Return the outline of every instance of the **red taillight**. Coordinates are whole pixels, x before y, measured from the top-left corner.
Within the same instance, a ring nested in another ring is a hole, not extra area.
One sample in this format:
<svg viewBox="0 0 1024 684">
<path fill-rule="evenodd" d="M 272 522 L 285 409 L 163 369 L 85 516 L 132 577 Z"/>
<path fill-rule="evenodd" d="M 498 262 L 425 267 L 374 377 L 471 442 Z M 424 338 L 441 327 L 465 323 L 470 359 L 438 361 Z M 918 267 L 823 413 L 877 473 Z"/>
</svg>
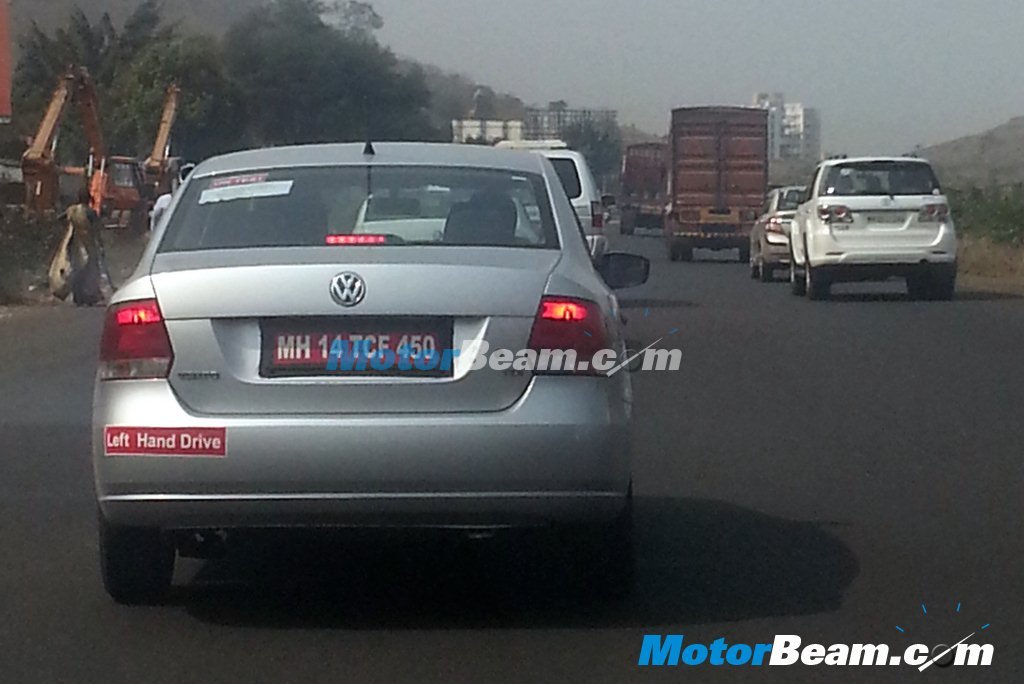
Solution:
<svg viewBox="0 0 1024 684">
<path fill-rule="evenodd" d="M 589 375 L 600 374 L 592 368 L 595 353 L 608 348 L 608 338 L 601 311 L 595 303 L 575 298 L 547 296 L 542 299 L 534 324 L 530 339 L 529 348 L 541 354 L 548 352 L 575 352 L 575 360 L 567 359 L 558 368 L 538 366 L 537 374 L 578 374 Z M 580 370 L 581 361 L 587 364 L 586 370 Z"/>
<path fill-rule="evenodd" d="M 129 302 L 115 306 L 108 310 L 103 331 L 100 353 L 100 376 L 102 380 L 151 379 L 168 377 L 173 355 L 169 337 L 158 304 L 154 299 Z"/>
<path fill-rule="evenodd" d="M 541 319 L 561 321 L 581 321 L 586 319 L 588 315 L 588 310 L 586 305 L 573 301 L 553 299 L 542 301 L 540 315 Z"/>
<path fill-rule="evenodd" d="M 332 246 L 371 245 L 385 244 L 387 241 L 387 236 L 383 235 L 368 235 L 328 235 L 326 238 L 326 244 Z"/>
<path fill-rule="evenodd" d="M 591 226 L 595 229 L 603 229 L 604 225 L 604 208 L 602 203 L 598 202 L 591 202 Z"/>
<path fill-rule="evenodd" d="M 782 234 L 786 234 L 786 228 L 787 220 L 777 217 L 772 217 L 767 223 L 765 228 L 766 232 Z"/>
<path fill-rule="evenodd" d="M 919 221 L 924 222 L 941 222 L 946 220 L 949 215 L 949 207 L 945 204 L 930 204 L 924 206 L 919 213 Z"/>
<path fill-rule="evenodd" d="M 849 223 L 853 221 L 852 211 L 847 207 L 842 205 L 831 205 L 829 206 L 821 206 L 818 208 L 819 218 L 823 221 L 831 223 Z"/>
</svg>

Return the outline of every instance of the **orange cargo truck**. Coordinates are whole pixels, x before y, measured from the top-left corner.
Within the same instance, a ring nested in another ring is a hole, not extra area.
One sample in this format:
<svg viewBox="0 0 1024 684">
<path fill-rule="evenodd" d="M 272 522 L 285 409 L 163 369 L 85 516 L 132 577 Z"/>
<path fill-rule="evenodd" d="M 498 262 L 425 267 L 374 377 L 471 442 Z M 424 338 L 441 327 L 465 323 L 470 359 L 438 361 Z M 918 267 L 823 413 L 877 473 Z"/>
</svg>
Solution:
<svg viewBox="0 0 1024 684">
<path fill-rule="evenodd" d="M 621 212 L 621 232 L 625 235 L 632 235 L 637 227 L 656 229 L 662 228 L 663 215 L 666 201 L 665 197 L 668 156 L 668 146 L 662 142 L 632 144 L 625 149 L 621 178 L 620 204 Z"/>
<path fill-rule="evenodd" d="M 677 109 L 672 112 L 668 188 L 669 204 L 665 219 L 664 234 L 672 261 L 691 261 L 696 248 L 719 250 L 738 249 L 741 262 L 750 261 L 749 235 L 766 197 L 768 178 L 768 114 L 766 110 L 742 107 L 697 107 Z"/>
</svg>

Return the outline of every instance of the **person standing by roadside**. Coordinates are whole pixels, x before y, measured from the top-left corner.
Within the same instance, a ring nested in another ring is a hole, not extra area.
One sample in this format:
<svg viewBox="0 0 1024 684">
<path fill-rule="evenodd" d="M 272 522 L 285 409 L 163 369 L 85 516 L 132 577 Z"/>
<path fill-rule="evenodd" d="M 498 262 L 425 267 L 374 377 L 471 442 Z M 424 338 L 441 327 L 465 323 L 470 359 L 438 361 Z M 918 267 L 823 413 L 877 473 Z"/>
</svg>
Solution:
<svg viewBox="0 0 1024 684">
<path fill-rule="evenodd" d="M 101 226 L 100 217 L 91 206 L 91 196 L 87 188 L 82 188 L 79 192 L 76 204 L 69 207 L 66 214 L 73 231 L 71 248 L 72 262 L 72 277 L 71 290 L 75 304 L 81 306 L 93 306 L 106 304 L 112 294 L 112 287 L 106 265 L 100 236 Z"/>
</svg>

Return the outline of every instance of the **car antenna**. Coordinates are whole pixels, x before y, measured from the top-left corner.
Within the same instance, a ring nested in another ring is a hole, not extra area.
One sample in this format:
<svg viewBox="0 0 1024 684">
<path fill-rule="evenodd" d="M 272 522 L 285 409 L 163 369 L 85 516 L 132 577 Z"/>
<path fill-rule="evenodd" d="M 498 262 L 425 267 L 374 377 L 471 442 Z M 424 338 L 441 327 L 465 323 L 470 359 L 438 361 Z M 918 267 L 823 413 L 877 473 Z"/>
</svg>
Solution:
<svg viewBox="0 0 1024 684">
<path fill-rule="evenodd" d="M 372 139 L 371 121 L 369 101 L 369 97 L 364 95 L 363 99 L 365 123 L 366 135 L 366 139 L 363 151 L 363 156 L 375 156 L 376 154 Z"/>
</svg>

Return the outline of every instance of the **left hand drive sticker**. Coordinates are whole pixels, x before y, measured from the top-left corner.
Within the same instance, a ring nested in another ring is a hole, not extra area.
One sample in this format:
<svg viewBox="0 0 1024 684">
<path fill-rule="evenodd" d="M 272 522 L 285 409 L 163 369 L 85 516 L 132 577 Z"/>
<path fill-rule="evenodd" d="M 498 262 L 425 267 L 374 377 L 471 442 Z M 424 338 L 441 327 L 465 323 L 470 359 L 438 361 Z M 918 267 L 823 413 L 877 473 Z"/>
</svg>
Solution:
<svg viewBox="0 0 1024 684">
<path fill-rule="evenodd" d="M 148 456 L 186 458 L 224 458 L 227 454 L 227 437 L 225 428 L 159 428 L 107 426 L 104 431 L 104 441 L 105 455 L 109 457 L 128 456 Z"/>
</svg>

